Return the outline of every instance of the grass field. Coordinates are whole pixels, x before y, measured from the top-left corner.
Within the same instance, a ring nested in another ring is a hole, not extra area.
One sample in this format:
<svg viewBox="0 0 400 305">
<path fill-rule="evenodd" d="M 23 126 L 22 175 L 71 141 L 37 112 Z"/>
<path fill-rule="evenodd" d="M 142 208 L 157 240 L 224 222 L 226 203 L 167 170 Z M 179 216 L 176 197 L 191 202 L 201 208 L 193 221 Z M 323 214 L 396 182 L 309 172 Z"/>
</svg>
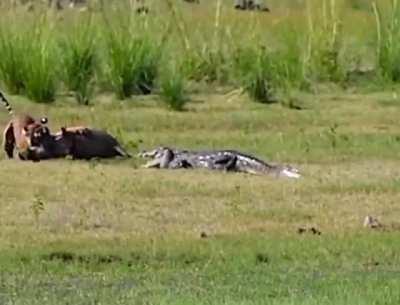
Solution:
<svg viewBox="0 0 400 305">
<path fill-rule="evenodd" d="M 88 11 L 66 10 L 57 12 L 46 9 L 44 2 L 30 11 L 24 6 L 12 7 L 9 0 L 0 2 L 0 84 L 17 113 L 26 112 L 39 117 L 48 116 L 52 130 L 57 131 L 61 126 L 86 125 L 110 131 L 133 156 L 139 151 L 161 145 L 193 149 L 236 149 L 275 163 L 287 163 L 298 167 L 304 178 L 297 181 L 265 177 L 196 170 L 152 170 L 139 167 L 146 161 L 135 157 L 129 160 L 89 161 L 55 160 L 36 163 L 8 160 L 0 154 L 0 304 L 14 305 L 213 304 L 396 305 L 400 303 L 400 160 L 400 102 L 399 98 L 400 64 L 400 7 L 397 0 L 358 0 L 266 0 L 272 14 L 238 12 L 232 9 L 232 0 L 202 0 L 199 6 L 176 1 L 149 0 L 150 14 L 142 17 L 132 13 L 131 1 L 93 1 Z M 366 215 L 376 216 L 385 227 L 378 229 L 363 228 Z M 0 109 L 0 124 L 4 127 L 11 117 Z M 298 233 L 300 228 L 314 228 L 322 234 Z"/>
<path fill-rule="evenodd" d="M 399 126 L 400 105 L 395 91 L 357 94 L 340 90 L 327 90 L 338 93 L 298 94 L 304 110 L 293 110 L 278 104 L 267 106 L 250 102 L 246 95 L 238 95 L 222 90 L 192 95 L 186 112 L 173 112 L 159 107 L 159 98 L 155 96 L 139 97 L 122 102 L 107 95 L 95 97 L 95 106 L 76 106 L 70 98 L 60 97 L 51 106 L 34 104 L 16 96 L 11 97 L 15 109 L 37 115 L 48 114 L 53 131 L 64 125 L 84 124 L 106 129 L 118 137 L 131 153 L 162 144 L 187 148 L 235 148 L 272 161 L 289 163 L 297 166 L 305 177 L 298 181 L 203 171 L 172 171 L 139 169 L 143 159 L 84 162 L 65 160 L 31 163 L 2 159 L 0 191 L 0 304 L 278 304 L 398 304 L 400 300 L 399 196 L 400 190 L 398 151 L 400 147 Z M 386 227 L 381 230 L 364 229 L 362 225 L 365 215 L 375 215 Z M 322 234 L 298 234 L 299 227 L 316 227 Z M 9 119 L 3 110 L 0 116 L 2 126 Z"/>
</svg>

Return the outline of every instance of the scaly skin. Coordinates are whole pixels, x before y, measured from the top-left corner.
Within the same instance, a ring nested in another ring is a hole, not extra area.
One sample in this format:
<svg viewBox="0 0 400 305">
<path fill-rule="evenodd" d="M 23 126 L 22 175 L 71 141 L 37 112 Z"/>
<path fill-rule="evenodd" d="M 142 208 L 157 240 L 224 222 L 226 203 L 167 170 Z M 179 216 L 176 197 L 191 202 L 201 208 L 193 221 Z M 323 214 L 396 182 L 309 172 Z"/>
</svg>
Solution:
<svg viewBox="0 0 400 305">
<path fill-rule="evenodd" d="M 282 165 L 271 165 L 253 156 L 249 155 L 233 150 L 194 151 L 181 150 L 164 147 L 160 147 L 151 151 L 139 153 L 139 157 L 150 158 L 153 159 L 143 166 L 146 168 L 164 168 L 168 169 L 185 168 L 204 168 L 212 170 L 220 170 L 253 174 L 268 175 L 279 177 L 300 178 L 300 175 L 296 169 L 290 166 Z"/>
</svg>

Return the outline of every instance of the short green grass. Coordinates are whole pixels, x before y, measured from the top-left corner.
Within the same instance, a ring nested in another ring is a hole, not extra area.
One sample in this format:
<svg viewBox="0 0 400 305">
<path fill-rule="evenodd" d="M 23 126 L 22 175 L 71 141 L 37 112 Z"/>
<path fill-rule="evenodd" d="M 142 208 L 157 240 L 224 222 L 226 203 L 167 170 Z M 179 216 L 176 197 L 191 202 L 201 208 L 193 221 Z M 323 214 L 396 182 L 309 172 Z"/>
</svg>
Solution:
<svg viewBox="0 0 400 305">
<path fill-rule="evenodd" d="M 34 104 L 21 97 L 9 96 L 15 111 L 48 116 L 53 132 L 62 126 L 85 125 L 105 129 L 117 137 L 132 155 L 140 150 L 160 145 L 196 149 L 238 149 L 269 161 L 296 165 L 304 177 L 298 181 L 205 171 L 151 170 L 139 168 L 145 161 L 135 157 L 130 160 L 82 161 L 60 160 L 32 163 L 0 158 L 0 304 L 77 304 L 350 304 L 400 304 L 399 198 L 400 104 L 396 82 L 398 47 L 391 37 L 397 37 L 397 14 L 390 15 L 390 4 L 396 0 L 379 1 L 374 13 L 371 0 L 348 0 L 268 1 L 273 14 L 250 14 L 234 11 L 229 0 L 196 6 L 175 2 L 176 7 L 169 8 L 158 0 L 148 1 L 153 12 L 147 17 L 130 14 L 130 1 L 117 0 L 100 10 L 51 12 L 39 10 L 26 13 L 22 7 L 2 12 L 0 79 L 8 90 L 52 105 Z M 366 215 L 377 216 L 385 226 L 382 230 L 365 229 L 361 226 Z M 251 103 L 248 94 L 261 101 L 278 98 L 279 104 Z M 314 227 L 323 234 L 297 233 L 302 227 Z M 0 109 L 0 122 L 4 127 L 10 117 Z M 89 23 L 88 31 L 77 37 L 74 31 Z M 80 101 L 87 106 L 77 104 L 66 92 L 72 90 Z M 39 40 L 31 41 L 25 28 L 35 33 Z M 356 73 L 373 68 L 364 79 Z M 171 67 L 183 67 L 177 75 Z M 24 54 L 26 46 L 31 46 L 32 52 Z M 155 95 L 141 96 L 144 91 Z"/>
<path fill-rule="evenodd" d="M 399 160 L 400 141 L 398 120 L 400 107 L 396 91 L 366 94 L 356 94 L 337 90 L 337 94 L 296 95 L 304 110 L 293 110 L 278 104 L 268 105 L 251 103 L 248 96 L 218 87 L 214 92 L 192 95 L 185 112 L 174 112 L 158 105 L 163 102 L 156 96 L 134 97 L 127 104 L 107 95 L 93 97 L 93 106 L 78 106 L 69 98 L 59 96 L 53 105 L 34 104 L 15 96 L 9 97 L 17 111 L 48 115 L 53 132 L 61 126 L 82 124 L 106 129 L 116 136 L 132 154 L 161 144 L 185 148 L 232 148 L 254 154 L 264 159 L 296 165 L 304 176 L 300 181 L 280 180 L 264 177 L 203 171 L 174 171 L 141 169 L 142 159 L 85 162 L 60 160 L 32 163 L 5 159 L 1 161 L 0 210 L 0 303 L 8 304 L 308 304 L 398 304 L 400 300 L 399 202 L 400 197 Z M 386 228 L 376 231 L 362 228 L 365 215 L 377 216 Z M 322 235 L 296 233 L 299 227 L 316 227 Z M 6 111 L 0 111 L 0 121 L 4 126 L 9 118 Z"/>
</svg>

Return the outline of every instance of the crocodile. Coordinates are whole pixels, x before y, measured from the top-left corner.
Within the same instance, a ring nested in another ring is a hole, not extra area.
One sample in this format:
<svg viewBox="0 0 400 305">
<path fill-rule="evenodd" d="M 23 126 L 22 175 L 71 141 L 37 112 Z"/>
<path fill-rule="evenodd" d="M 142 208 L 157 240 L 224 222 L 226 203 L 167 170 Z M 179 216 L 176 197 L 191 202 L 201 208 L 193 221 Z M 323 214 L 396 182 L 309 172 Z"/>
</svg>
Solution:
<svg viewBox="0 0 400 305">
<path fill-rule="evenodd" d="M 153 159 L 144 165 L 145 168 L 161 168 L 168 169 L 191 168 L 203 168 L 213 170 L 221 170 L 231 172 L 239 172 L 253 174 L 271 175 L 278 177 L 300 178 L 301 176 L 296 168 L 289 165 L 280 165 L 270 164 L 256 157 L 234 150 L 221 150 L 199 151 L 182 150 L 166 147 L 159 147 L 153 150 L 141 152 L 138 156 Z"/>
</svg>

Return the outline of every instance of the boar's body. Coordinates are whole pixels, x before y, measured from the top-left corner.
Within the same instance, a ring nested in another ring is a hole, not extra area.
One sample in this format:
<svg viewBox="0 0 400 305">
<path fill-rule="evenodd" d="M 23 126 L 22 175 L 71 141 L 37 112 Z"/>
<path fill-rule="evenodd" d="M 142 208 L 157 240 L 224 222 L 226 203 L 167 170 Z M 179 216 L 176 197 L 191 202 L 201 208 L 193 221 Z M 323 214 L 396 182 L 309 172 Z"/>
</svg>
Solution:
<svg viewBox="0 0 400 305">
<path fill-rule="evenodd" d="M 66 128 L 62 128 L 61 131 L 55 134 L 45 134 L 33 139 L 35 144 L 36 145 L 30 147 L 30 160 L 36 159 L 40 160 L 67 157 L 65 156 L 70 156 L 74 159 L 110 158 L 119 156 L 126 157 L 131 157 L 120 145 L 116 139 L 105 131 L 81 127 L 70 127 Z"/>
<path fill-rule="evenodd" d="M 116 139 L 105 131 L 85 128 L 77 131 L 70 131 L 67 129 L 62 129 L 61 134 L 61 139 L 69 149 L 68 155 L 69 154 L 75 159 L 109 158 L 120 156 L 123 157 L 131 157 L 121 146 Z"/>
</svg>

